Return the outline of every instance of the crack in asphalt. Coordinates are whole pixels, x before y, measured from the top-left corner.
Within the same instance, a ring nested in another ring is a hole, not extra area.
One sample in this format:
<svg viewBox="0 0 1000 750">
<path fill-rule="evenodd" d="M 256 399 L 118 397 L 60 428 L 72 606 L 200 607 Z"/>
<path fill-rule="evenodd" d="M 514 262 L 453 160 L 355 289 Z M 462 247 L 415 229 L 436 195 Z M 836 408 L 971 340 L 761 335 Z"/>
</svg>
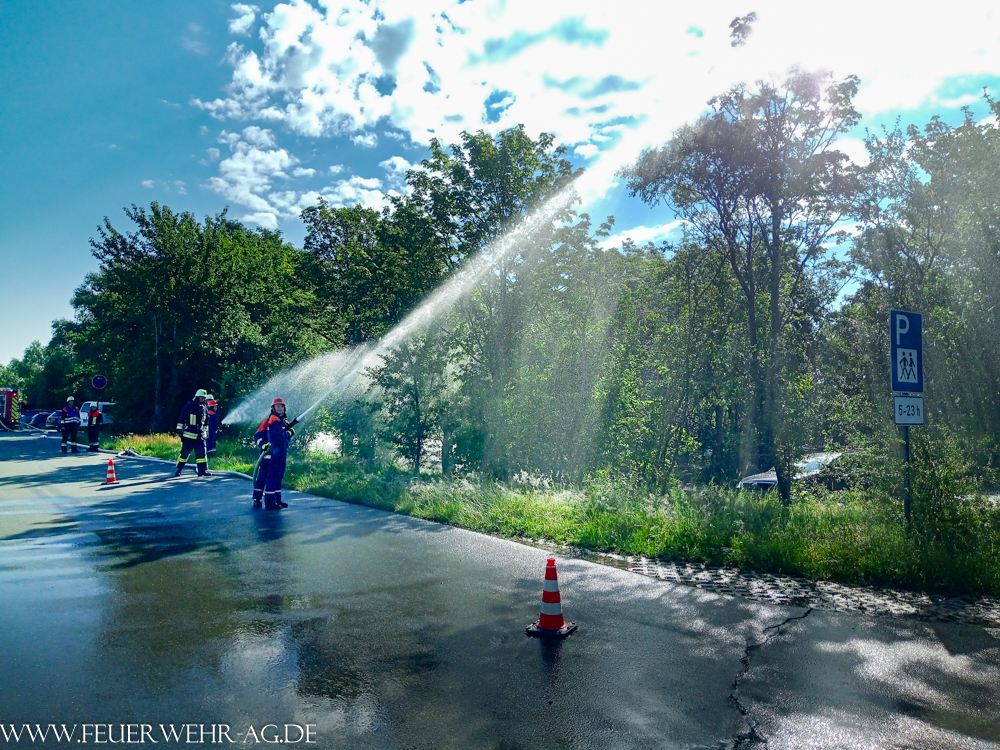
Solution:
<svg viewBox="0 0 1000 750">
<path fill-rule="evenodd" d="M 784 626 L 794 621 L 803 620 L 811 614 L 814 608 L 808 608 L 803 615 L 790 617 L 776 624 L 764 628 L 762 632 L 763 638 L 757 642 L 753 642 L 748 638 L 746 647 L 740 661 L 742 667 L 735 677 L 733 683 L 729 701 L 735 705 L 747 723 L 747 731 L 735 737 L 729 747 L 738 750 L 745 748 L 760 747 L 766 748 L 768 744 L 767 738 L 760 734 L 754 721 L 750 718 L 749 709 L 741 702 L 739 684 L 749 671 L 752 654 L 765 646 L 774 634 L 768 631 L 778 632 Z"/>
</svg>

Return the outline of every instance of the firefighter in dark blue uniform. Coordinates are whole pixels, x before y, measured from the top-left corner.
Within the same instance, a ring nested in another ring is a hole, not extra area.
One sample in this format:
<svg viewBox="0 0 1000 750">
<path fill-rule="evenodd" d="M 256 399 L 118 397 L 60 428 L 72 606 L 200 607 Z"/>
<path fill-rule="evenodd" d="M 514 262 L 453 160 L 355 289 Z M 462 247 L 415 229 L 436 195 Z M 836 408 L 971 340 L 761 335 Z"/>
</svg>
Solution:
<svg viewBox="0 0 1000 750">
<path fill-rule="evenodd" d="M 288 507 L 281 499 L 281 487 L 286 465 L 287 447 L 290 439 L 294 434 L 294 430 L 287 421 L 286 406 L 281 398 L 276 398 L 272 404 L 271 412 L 255 433 L 255 442 L 263 453 L 258 472 L 254 479 L 253 507 L 261 507 L 261 498 L 266 509 L 278 509 Z"/>
<path fill-rule="evenodd" d="M 199 389 L 192 400 L 186 403 L 180 413 L 176 427 L 182 441 L 180 457 L 176 465 L 175 478 L 180 475 L 190 453 L 194 449 L 196 460 L 197 472 L 199 476 L 212 476 L 207 466 L 207 455 L 206 444 L 208 415 L 207 406 L 207 392 L 203 389 Z"/>
<path fill-rule="evenodd" d="M 91 402 L 90 408 L 87 414 L 88 443 L 89 442 L 88 452 L 99 452 L 99 431 L 100 427 L 103 423 L 103 415 L 97 402 Z"/>
<path fill-rule="evenodd" d="M 61 449 L 63 453 L 67 453 L 67 444 L 72 442 L 72 453 L 78 453 L 77 443 L 77 432 L 81 423 L 80 412 L 74 403 L 75 400 L 73 396 L 68 396 L 66 405 L 61 411 L 60 424 L 62 436 Z"/>
</svg>

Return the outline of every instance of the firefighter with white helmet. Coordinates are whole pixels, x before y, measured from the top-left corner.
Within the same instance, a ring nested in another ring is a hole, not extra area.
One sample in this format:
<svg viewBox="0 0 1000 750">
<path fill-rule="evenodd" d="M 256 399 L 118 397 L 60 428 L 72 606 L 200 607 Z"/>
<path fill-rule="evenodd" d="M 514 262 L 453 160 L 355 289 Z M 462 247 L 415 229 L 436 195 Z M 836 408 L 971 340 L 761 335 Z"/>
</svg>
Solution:
<svg viewBox="0 0 1000 750">
<path fill-rule="evenodd" d="M 207 463 L 206 441 L 208 428 L 207 390 L 199 389 L 192 400 L 186 403 L 180 413 L 176 427 L 182 441 L 180 457 L 176 465 L 175 478 L 180 475 L 190 453 L 194 451 L 198 476 L 211 476 Z"/>
<path fill-rule="evenodd" d="M 67 453 L 67 447 L 68 443 L 72 445 L 72 452 L 77 454 L 78 448 L 76 443 L 78 438 L 77 434 L 81 421 L 79 408 L 75 406 L 75 397 L 69 396 L 65 407 L 61 410 L 60 425 L 62 435 L 61 450 L 63 453 Z"/>
<path fill-rule="evenodd" d="M 262 452 L 259 470 L 254 479 L 253 507 L 261 507 L 262 498 L 265 509 L 275 510 L 288 506 L 281 499 L 281 487 L 285 470 L 288 444 L 294 433 L 294 429 L 287 419 L 286 406 L 282 398 L 275 398 L 271 406 L 271 412 L 255 433 L 255 442 Z"/>
</svg>

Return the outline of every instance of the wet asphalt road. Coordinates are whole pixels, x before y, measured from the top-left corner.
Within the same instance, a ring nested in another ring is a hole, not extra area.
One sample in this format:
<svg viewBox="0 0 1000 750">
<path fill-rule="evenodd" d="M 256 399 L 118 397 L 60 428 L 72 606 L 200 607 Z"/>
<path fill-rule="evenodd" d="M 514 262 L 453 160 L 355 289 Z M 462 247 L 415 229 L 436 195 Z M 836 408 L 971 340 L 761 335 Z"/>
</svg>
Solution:
<svg viewBox="0 0 1000 750">
<path fill-rule="evenodd" d="M 545 551 L 427 522 L 296 493 L 285 493 L 291 508 L 274 514 L 250 510 L 247 481 L 223 477 L 170 479 L 171 466 L 130 459 L 115 461 L 119 485 L 105 486 L 107 455 L 62 455 L 51 437 L 0 435 L 0 725 L 65 724 L 78 732 L 70 744 L 48 737 L 34 745 L 99 744 L 102 724 L 118 740 L 121 724 L 134 724 L 134 744 L 266 745 L 291 725 L 290 741 L 309 730 L 310 746 L 325 748 L 653 748 L 696 747 L 1000 747 L 1000 632 L 970 625 L 870 617 L 773 606 L 701 591 L 574 559 L 558 559 L 564 613 L 580 630 L 561 644 L 526 638 L 523 628 L 538 617 Z M 167 742 L 158 725 L 201 724 L 205 732 Z M 33 742 L 4 735 L 0 726 L 0 745 L 27 747 Z"/>
</svg>

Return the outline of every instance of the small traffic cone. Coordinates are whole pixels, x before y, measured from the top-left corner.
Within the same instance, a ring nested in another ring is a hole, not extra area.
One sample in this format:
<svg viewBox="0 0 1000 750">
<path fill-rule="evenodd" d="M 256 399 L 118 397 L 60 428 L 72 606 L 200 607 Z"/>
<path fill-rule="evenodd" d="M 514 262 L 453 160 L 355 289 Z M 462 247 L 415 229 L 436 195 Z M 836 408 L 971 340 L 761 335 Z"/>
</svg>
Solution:
<svg viewBox="0 0 1000 750">
<path fill-rule="evenodd" d="M 547 558 L 541 608 L 539 620 L 535 623 L 526 627 L 526 635 L 536 637 L 554 639 L 564 639 L 577 630 L 577 625 L 573 623 L 565 623 L 562 613 L 555 558 Z"/>
<path fill-rule="evenodd" d="M 110 457 L 107 472 L 107 476 L 105 484 L 117 483 L 113 461 Z"/>
</svg>

